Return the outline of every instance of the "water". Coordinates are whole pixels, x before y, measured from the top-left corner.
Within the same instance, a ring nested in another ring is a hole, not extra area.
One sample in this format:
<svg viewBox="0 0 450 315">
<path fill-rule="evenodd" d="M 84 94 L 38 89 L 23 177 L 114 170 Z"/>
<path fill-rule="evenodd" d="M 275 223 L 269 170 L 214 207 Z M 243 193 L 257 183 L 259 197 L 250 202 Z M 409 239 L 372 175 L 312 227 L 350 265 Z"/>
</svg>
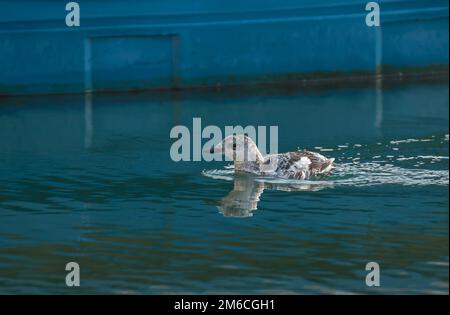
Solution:
<svg viewBox="0 0 450 315">
<path fill-rule="evenodd" d="M 382 90 L 371 87 L 325 89 L 201 92 L 160 95 L 144 94 L 16 98 L 0 99 L 0 293 L 343 293 L 448 293 L 449 242 L 448 235 L 449 130 L 448 113 L 449 87 L 445 82 L 386 86 Z M 171 127 L 180 124 L 191 126 L 193 117 L 202 117 L 202 125 L 279 125 L 279 152 L 305 148 L 336 158 L 337 167 L 331 176 L 302 182 L 237 175 L 223 162 L 173 162 L 169 157 Z M 68 289 L 65 284 L 65 265 L 70 261 L 77 261 L 81 268 L 81 287 Z M 381 287 L 367 287 L 365 265 L 371 261 L 377 262 L 381 269 Z"/>
</svg>

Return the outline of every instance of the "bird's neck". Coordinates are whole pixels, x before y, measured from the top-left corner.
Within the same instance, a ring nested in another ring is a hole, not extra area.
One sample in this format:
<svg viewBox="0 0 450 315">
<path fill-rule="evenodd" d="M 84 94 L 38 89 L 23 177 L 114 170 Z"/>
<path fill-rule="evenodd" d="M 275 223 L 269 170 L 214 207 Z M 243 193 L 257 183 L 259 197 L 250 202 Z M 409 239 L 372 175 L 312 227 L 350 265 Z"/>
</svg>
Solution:
<svg viewBox="0 0 450 315">
<path fill-rule="evenodd" d="M 257 147 L 256 150 L 256 161 L 259 165 L 260 164 L 264 162 L 264 158 L 262 154 L 261 153 Z"/>
<path fill-rule="evenodd" d="M 252 159 L 249 161 L 239 161 L 235 160 L 234 162 L 234 166 L 236 171 L 254 172 L 258 172 L 260 169 L 260 167 L 264 161 L 264 158 L 260 151 L 256 148 L 254 152 L 252 152 Z"/>
</svg>

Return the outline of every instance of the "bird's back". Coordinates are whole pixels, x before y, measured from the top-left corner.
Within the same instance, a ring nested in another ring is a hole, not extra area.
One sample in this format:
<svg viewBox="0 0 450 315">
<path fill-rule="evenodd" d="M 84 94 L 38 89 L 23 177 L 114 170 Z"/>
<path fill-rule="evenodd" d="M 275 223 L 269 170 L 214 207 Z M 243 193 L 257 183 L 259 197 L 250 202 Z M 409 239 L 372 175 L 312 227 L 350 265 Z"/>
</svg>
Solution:
<svg viewBox="0 0 450 315">
<path fill-rule="evenodd" d="M 333 166 L 334 158 L 329 159 L 318 153 L 304 150 L 302 151 L 296 151 L 267 156 L 263 164 L 262 171 L 268 173 L 272 173 L 274 175 L 286 178 L 299 179 L 307 179 L 313 176 L 329 172 Z"/>
</svg>

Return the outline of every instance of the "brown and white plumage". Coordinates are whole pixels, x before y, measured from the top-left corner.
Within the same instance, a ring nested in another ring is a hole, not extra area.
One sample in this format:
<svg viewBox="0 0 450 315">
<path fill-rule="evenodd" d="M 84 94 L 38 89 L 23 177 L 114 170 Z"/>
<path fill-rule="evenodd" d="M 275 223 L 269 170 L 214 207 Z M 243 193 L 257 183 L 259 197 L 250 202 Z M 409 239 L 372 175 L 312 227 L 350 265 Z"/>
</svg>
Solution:
<svg viewBox="0 0 450 315">
<path fill-rule="evenodd" d="M 261 168 L 264 173 L 272 174 L 280 177 L 298 179 L 307 179 L 311 177 L 329 172 L 333 166 L 334 158 L 329 159 L 318 153 L 304 150 L 302 151 L 296 151 L 266 156 L 263 164 Z M 273 164 L 274 166 L 265 170 L 265 165 L 270 165 Z"/>
<path fill-rule="evenodd" d="M 244 135 L 233 135 L 225 138 L 223 141 L 212 148 L 210 152 L 219 153 L 223 153 L 229 158 L 233 160 L 236 171 L 246 172 L 264 176 L 271 176 L 301 180 L 308 179 L 317 175 L 328 173 L 333 167 L 334 158 L 327 158 L 318 153 L 304 150 L 263 156 L 252 139 Z"/>
</svg>

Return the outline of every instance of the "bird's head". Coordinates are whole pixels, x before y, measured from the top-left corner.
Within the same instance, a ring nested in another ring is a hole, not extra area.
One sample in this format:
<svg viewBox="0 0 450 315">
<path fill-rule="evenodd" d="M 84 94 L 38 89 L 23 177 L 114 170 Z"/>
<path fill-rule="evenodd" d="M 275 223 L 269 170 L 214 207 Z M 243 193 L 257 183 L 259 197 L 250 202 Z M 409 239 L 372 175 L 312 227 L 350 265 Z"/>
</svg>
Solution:
<svg viewBox="0 0 450 315">
<path fill-rule="evenodd" d="M 235 162 L 262 162 L 264 158 L 263 157 L 254 141 L 246 135 L 229 135 L 219 143 L 210 149 L 210 153 L 218 153 L 223 154 L 229 159 Z"/>
</svg>

